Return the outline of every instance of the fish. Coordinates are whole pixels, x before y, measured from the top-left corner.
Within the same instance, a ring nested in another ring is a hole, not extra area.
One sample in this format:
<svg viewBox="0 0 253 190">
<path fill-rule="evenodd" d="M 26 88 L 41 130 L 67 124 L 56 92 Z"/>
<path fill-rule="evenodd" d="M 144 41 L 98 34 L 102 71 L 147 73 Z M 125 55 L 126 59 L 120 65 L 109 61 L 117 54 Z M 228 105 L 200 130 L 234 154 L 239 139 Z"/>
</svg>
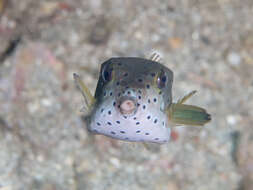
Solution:
<svg viewBox="0 0 253 190">
<path fill-rule="evenodd" d="M 94 97 L 86 85 L 82 82 L 81 77 L 74 72 L 73 76 L 76 84 L 85 99 L 86 117 L 86 125 L 89 132 L 96 135 L 103 135 L 115 139 L 133 142 L 154 143 L 163 144 L 169 142 L 171 133 L 171 127 L 180 125 L 199 126 L 203 126 L 211 120 L 211 115 L 203 108 L 197 106 L 185 104 L 186 101 L 198 91 L 192 91 L 181 99 L 176 102 L 172 101 L 173 72 L 168 68 L 159 62 L 160 58 L 157 54 L 153 54 L 149 59 L 134 57 L 113 57 L 102 63 Z"/>
</svg>

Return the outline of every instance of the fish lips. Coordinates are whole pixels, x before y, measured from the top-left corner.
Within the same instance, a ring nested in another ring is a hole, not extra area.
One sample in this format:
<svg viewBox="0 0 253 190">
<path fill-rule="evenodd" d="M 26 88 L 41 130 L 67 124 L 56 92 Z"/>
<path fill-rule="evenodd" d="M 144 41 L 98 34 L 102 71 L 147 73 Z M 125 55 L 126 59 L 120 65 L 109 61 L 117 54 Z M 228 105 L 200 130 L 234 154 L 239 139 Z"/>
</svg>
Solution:
<svg viewBox="0 0 253 190">
<path fill-rule="evenodd" d="M 137 98 L 132 96 L 124 96 L 120 97 L 117 101 L 118 109 L 120 113 L 124 116 L 131 116 L 135 115 L 138 109 L 138 105 Z"/>
</svg>

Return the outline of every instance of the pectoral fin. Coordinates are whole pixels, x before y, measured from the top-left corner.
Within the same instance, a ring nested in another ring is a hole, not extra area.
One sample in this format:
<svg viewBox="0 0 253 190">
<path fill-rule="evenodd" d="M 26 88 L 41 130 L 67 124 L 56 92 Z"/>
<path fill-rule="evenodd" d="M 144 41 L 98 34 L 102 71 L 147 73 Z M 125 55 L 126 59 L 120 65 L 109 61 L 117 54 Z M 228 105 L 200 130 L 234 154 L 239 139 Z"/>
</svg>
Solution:
<svg viewBox="0 0 253 190">
<path fill-rule="evenodd" d="M 87 87 L 81 80 L 80 76 L 75 73 L 73 75 L 76 85 L 81 92 L 85 100 L 86 105 L 88 109 L 90 109 L 94 103 L 95 102 L 95 98 L 92 95 Z"/>
</svg>

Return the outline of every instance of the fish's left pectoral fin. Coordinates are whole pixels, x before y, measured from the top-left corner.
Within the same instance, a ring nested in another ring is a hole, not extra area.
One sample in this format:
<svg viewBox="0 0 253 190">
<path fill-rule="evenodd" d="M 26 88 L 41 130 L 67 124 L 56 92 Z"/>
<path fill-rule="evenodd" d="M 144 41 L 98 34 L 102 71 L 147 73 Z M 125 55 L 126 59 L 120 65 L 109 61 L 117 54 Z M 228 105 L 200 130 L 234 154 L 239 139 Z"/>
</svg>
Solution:
<svg viewBox="0 0 253 190">
<path fill-rule="evenodd" d="M 90 92 L 88 88 L 82 81 L 79 75 L 75 73 L 74 72 L 73 76 L 77 87 L 81 92 L 85 100 L 86 105 L 88 108 L 89 110 L 95 102 L 95 99 Z M 82 112 L 83 111 L 86 109 L 82 108 Z"/>
<path fill-rule="evenodd" d="M 197 106 L 183 104 L 181 103 L 172 103 L 169 109 L 168 116 L 169 114 L 169 119 L 172 124 L 179 125 L 201 126 L 202 126 L 211 121 L 211 115 L 206 112 L 206 110 Z"/>
</svg>

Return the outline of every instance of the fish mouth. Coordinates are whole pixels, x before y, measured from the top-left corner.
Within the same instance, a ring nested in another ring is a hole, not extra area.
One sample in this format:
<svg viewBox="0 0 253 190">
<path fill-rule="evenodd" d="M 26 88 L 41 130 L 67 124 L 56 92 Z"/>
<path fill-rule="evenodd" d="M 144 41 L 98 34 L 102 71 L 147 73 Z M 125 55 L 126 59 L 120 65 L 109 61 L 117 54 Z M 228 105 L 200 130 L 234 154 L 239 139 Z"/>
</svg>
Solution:
<svg viewBox="0 0 253 190">
<path fill-rule="evenodd" d="M 118 108 L 120 113 L 125 116 L 130 116 L 135 115 L 135 114 L 137 111 L 138 106 L 137 101 L 135 97 L 128 96 L 125 96 L 121 97 L 118 101 Z"/>
</svg>

